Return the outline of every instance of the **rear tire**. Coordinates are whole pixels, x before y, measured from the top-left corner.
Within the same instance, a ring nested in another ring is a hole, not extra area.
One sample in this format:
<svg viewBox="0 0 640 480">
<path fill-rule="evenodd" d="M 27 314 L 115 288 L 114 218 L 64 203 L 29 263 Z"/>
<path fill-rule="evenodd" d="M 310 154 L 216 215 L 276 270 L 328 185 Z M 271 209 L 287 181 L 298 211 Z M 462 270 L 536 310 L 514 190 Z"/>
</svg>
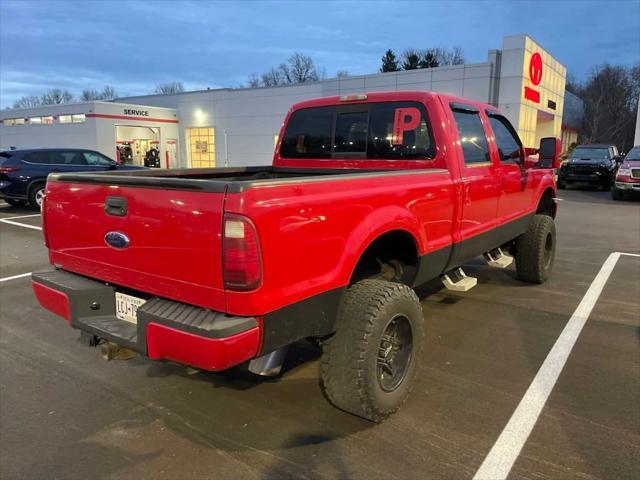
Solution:
<svg viewBox="0 0 640 480">
<path fill-rule="evenodd" d="M 424 323 L 421 305 L 414 291 L 406 285 L 382 280 L 365 279 L 352 285 L 345 294 L 336 323 L 336 331 L 331 337 L 323 342 L 323 351 L 321 359 L 321 377 L 325 393 L 331 403 L 340 409 L 374 422 L 380 422 L 398 410 L 409 396 L 417 375 L 424 334 Z"/>
<path fill-rule="evenodd" d="M 45 183 L 36 184 L 31 187 L 29 191 L 29 198 L 28 203 L 30 208 L 40 210 L 45 190 Z"/>
<path fill-rule="evenodd" d="M 556 238 L 555 224 L 552 218 L 546 215 L 534 215 L 534 216 L 528 227 L 527 231 L 516 240 L 516 269 L 518 278 L 524 281 L 534 283 L 544 283 L 548 278 L 551 272 L 555 256 Z"/>
</svg>

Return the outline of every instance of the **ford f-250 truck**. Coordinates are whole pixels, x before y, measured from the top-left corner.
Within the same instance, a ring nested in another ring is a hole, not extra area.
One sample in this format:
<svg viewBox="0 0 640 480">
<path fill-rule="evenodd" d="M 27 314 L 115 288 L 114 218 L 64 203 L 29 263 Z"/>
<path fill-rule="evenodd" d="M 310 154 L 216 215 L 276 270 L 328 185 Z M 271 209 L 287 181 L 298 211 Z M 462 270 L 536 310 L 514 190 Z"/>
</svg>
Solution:
<svg viewBox="0 0 640 480">
<path fill-rule="evenodd" d="M 53 270 L 32 275 L 32 286 L 41 305 L 62 317 L 92 344 L 103 339 L 155 359 L 166 359 L 214 372 L 242 364 L 258 375 L 278 372 L 287 346 L 303 338 L 318 341 L 322 347 L 321 379 L 328 398 L 338 408 L 378 422 L 397 410 L 408 395 L 415 377 L 425 328 L 421 306 L 413 288 L 440 277 L 448 288 L 465 291 L 476 282 L 458 267 L 483 253 L 491 265 L 504 267 L 515 257 L 517 276 L 526 282 L 545 282 L 554 261 L 556 204 L 553 167 L 558 167 L 559 139 L 543 139 L 539 149 L 525 148 L 510 123 L 495 107 L 451 96 L 422 92 L 391 92 L 326 98 L 298 103 L 291 108 L 281 130 L 272 165 L 263 167 L 145 171 L 99 174 L 52 174 L 48 178 L 42 215 L 44 236 Z"/>
</svg>

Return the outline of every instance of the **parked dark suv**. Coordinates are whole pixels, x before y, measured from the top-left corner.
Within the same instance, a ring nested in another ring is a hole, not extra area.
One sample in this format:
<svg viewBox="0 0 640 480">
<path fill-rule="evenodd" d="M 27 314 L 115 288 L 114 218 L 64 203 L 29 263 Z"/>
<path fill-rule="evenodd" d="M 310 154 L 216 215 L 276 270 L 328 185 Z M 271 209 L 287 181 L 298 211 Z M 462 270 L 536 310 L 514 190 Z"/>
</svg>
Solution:
<svg viewBox="0 0 640 480">
<path fill-rule="evenodd" d="M 561 166 L 558 177 L 557 187 L 561 189 L 572 183 L 586 183 L 600 187 L 604 190 L 609 190 L 613 182 L 619 157 L 617 147 L 613 145 L 599 144 L 578 145 L 570 155 L 568 160 Z"/>
<path fill-rule="evenodd" d="M 110 170 L 122 170 L 139 169 L 144 167 L 117 165 L 115 161 L 95 151 L 83 149 L 69 149 L 58 148 L 54 149 L 38 149 L 12 150 L 0 152 L 0 197 L 13 206 L 28 205 L 34 208 L 39 208 L 42 201 L 47 175 L 54 172 L 96 172 Z"/>
</svg>

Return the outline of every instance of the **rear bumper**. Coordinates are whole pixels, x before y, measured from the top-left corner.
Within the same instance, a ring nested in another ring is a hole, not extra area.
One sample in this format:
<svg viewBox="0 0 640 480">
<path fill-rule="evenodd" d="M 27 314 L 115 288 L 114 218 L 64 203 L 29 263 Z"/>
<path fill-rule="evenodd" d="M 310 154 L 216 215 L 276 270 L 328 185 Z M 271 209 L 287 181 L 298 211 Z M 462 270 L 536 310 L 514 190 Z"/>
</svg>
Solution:
<svg viewBox="0 0 640 480">
<path fill-rule="evenodd" d="M 152 296 L 137 310 L 137 324 L 118 319 L 115 314 L 115 293 L 119 288 L 61 270 L 54 270 L 32 274 L 33 291 L 43 307 L 66 319 L 70 326 L 131 349 L 152 359 L 165 359 L 212 371 L 227 369 L 255 357 L 260 349 L 261 337 L 261 324 L 256 317 L 239 317 L 227 316 L 221 313 Z"/>
</svg>

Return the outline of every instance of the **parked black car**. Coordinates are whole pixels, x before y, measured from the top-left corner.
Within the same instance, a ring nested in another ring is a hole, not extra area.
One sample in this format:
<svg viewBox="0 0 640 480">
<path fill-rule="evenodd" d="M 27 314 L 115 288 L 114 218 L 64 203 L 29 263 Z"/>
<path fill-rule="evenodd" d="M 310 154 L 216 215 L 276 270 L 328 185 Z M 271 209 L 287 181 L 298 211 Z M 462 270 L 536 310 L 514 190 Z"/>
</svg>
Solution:
<svg viewBox="0 0 640 480">
<path fill-rule="evenodd" d="M 616 146 L 604 144 L 589 144 L 577 146 L 573 151 L 566 162 L 563 163 L 559 172 L 557 184 L 558 188 L 563 189 L 568 185 L 574 183 L 587 183 L 599 187 L 607 191 L 610 189 L 614 179 L 620 157 Z"/>
<path fill-rule="evenodd" d="M 117 165 L 115 161 L 95 151 L 83 149 L 50 148 L 52 149 L 36 149 L 12 150 L 0 152 L 0 197 L 13 206 L 28 205 L 34 208 L 40 208 L 44 192 L 47 175 L 53 172 L 97 172 L 111 170 L 123 170 L 140 169 L 144 167 Z"/>
</svg>

